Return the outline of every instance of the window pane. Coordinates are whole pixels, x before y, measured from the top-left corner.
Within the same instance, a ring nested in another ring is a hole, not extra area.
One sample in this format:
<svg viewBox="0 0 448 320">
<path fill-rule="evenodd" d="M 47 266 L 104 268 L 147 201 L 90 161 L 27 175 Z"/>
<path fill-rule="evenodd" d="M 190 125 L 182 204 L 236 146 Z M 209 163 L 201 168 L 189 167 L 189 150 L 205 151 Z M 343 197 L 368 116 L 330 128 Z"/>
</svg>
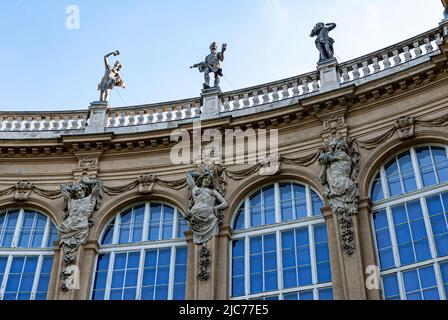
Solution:
<svg viewBox="0 0 448 320">
<path fill-rule="evenodd" d="M 265 223 L 267 225 L 276 223 L 275 222 L 275 194 L 274 187 L 269 187 L 271 188 L 264 189 L 263 192 L 264 207 Z"/>
<path fill-rule="evenodd" d="M 396 160 L 394 160 L 388 165 L 387 165 L 385 169 L 386 173 L 389 191 L 389 194 L 391 197 L 396 196 L 402 194 L 402 191 L 400 178 L 398 166 Z"/>
<path fill-rule="evenodd" d="M 435 164 L 439 180 L 439 184 L 440 183 L 448 182 L 448 165 L 447 152 L 445 148 L 437 147 L 431 147 L 433 157 L 434 157 Z"/>
<path fill-rule="evenodd" d="M 297 218 L 298 219 L 307 217 L 306 195 L 306 189 L 304 186 L 300 185 L 294 185 L 294 192 L 295 206 Z"/>
<path fill-rule="evenodd" d="M 251 225 L 252 227 L 256 227 L 261 226 L 262 222 L 261 221 L 261 193 L 258 193 L 250 198 L 250 209 L 251 215 L 250 213 L 251 221 Z"/>
<path fill-rule="evenodd" d="M 331 288 L 327 288 L 329 289 L 323 289 L 319 290 L 319 300 L 333 300 L 333 292 Z"/>
<path fill-rule="evenodd" d="M 384 295 L 386 300 L 400 300 L 400 294 L 397 276 L 396 274 L 392 275 L 383 277 Z"/>
<path fill-rule="evenodd" d="M 311 191 L 312 203 L 312 211 L 314 216 L 321 216 L 322 214 L 321 210 L 323 207 L 323 202 L 319 196 L 313 191 Z"/>
<path fill-rule="evenodd" d="M 372 201 L 375 202 L 380 201 L 384 199 L 384 195 L 383 193 L 381 180 L 379 172 L 373 183 L 371 197 Z"/>
<path fill-rule="evenodd" d="M 401 176 L 405 190 L 405 192 L 410 192 L 416 190 L 417 188 L 415 176 L 410 153 L 406 153 L 406 154 L 401 155 L 398 157 L 398 161 L 400 166 Z"/>
<path fill-rule="evenodd" d="M 292 187 L 291 183 L 286 183 L 288 184 L 281 184 L 280 187 L 281 207 L 282 217 L 282 221 L 289 221 L 294 219 L 292 196 L 293 198 L 292 191 Z"/>
<path fill-rule="evenodd" d="M 429 147 L 425 147 L 421 148 L 417 148 L 416 151 L 422 177 L 424 186 L 426 187 L 431 186 L 437 184 L 436 176 L 434 171 L 433 162 L 431 154 L 430 149 Z"/>
<path fill-rule="evenodd" d="M 244 203 L 240 209 L 239 209 L 235 219 L 234 226 L 234 230 L 240 230 L 244 229 L 244 222 L 245 218 L 244 214 L 245 210 L 244 207 Z"/>
</svg>

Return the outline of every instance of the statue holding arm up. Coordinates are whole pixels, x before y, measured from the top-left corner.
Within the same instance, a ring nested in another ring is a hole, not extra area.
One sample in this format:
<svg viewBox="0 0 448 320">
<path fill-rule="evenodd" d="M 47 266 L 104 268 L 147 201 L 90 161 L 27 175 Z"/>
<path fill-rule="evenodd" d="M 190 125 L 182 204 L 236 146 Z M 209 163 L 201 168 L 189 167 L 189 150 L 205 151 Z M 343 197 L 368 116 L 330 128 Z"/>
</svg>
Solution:
<svg viewBox="0 0 448 320">
<path fill-rule="evenodd" d="M 213 42 L 210 46 L 211 53 L 206 57 L 204 62 L 197 63 L 189 68 L 198 68 L 201 73 L 204 73 L 204 82 L 203 86 L 204 90 L 211 89 L 210 82 L 210 73 L 214 73 L 215 77 L 214 82 L 214 88 L 219 88 L 220 79 L 223 75 L 222 71 L 221 64 L 224 60 L 224 54 L 227 48 L 227 44 L 223 44 L 221 52 L 217 52 L 218 46 L 216 42 Z"/>
<path fill-rule="evenodd" d="M 321 22 L 316 24 L 316 25 L 311 32 L 310 37 L 316 37 L 315 44 L 316 42 L 316 46 L 320 53 L 319 63 L 321 63 L 334 58 L 334 50 L 333 46 L 335 42 L 329 35 L 329 32 L 336 28 L 336 23 L 329 23 L 325 24 Z"/>
<path fill-rule="evenodd" d="M 118 87 L 126 88 L 126 85 L 119 73 L 122 67 L 121 63 L 117 60 L 112 68 L 109 63 L 108 58 L 113 55 L 113 56 L 117 56 L 121 54 L 118 50 L 107 54 L 104 58 L 105 69 L 105 73 L 102 79 L 100 84 L 98 86 L 98 90 L 100 90 L 100 101 L 108 101 L 110 92 L 113 88 Z"/>
</svg>

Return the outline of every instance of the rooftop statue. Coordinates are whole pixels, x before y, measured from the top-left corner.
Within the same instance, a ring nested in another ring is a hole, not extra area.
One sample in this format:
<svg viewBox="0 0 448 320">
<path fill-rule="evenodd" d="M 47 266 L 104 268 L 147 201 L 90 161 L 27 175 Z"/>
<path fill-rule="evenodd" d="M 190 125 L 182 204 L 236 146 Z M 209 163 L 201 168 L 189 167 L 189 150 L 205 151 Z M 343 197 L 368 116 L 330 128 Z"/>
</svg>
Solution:
<svg viewBox="0 0 448 320">
<path fill-rule="evenodd" d="M 336 23 L 329 23 L 325 24 L 321 22 L 316 24 L 316 25 L 311 32 L 311 37 L 316 37 L 315 44 L 316 42 L 316 46 L 320 53 L 320 57 L 319 62 L 320 63 L 330 60 L 334 58 L 334 51 L 333 44 L 336 42 L 329 36 L 329 32 L 336 28 Z"/>
<path fill-rule="evenodd" d="M 109 99 L 110 91 L 117 86 L 125 89 L 126 85 L 119 73 L 122 67 L 121 63 L 117 60 L 112 68 L 109 63 L 108 58 L 113 55 L 113 56 L 117 56 L 121 54 L 118 50 L 107 54 L 104 58 L 105 69 L 105 73 L 102 79 L 100 84 L 98 86 L 98 90 L 100 90 L 100 101 L 107 102 Z"/>
<path fill-rule="evenodd" d="M 211 89 L 210 82 L 210 73 L 214 73 L 215 77 L 214 82 L 214 88 L 219 88 L 220 79 L 223 75 L 222 71 L 221 64 L 224 60 L 224 54 L 227 48 L 227 44 L 223 44 L 221 52 L 217 52 L 218 46 L 216 42 L 213 42 L 210 46 L 211 53 L 206 57 L 204 62 L 198 63 L 189 68 L 198 68 L 201 73 L 204 73 L 204 82 L 203 86 L 204 90 Z"/>
</svg>

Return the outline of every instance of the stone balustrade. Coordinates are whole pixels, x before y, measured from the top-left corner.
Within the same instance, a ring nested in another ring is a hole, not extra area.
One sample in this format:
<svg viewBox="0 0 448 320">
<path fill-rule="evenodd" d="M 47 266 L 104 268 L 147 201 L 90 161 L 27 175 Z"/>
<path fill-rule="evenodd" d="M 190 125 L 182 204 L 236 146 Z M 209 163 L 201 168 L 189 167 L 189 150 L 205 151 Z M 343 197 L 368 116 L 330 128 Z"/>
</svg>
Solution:
<svg viewBox="0 0 448 320">
<path fill-rule="evenodd" d="M 35 113 L 31 112 L 12 112 L 0 113 L 0 131 L 29 132 L 36 131 L 61 131 L 80 130 L 86 127 L 88 123 L 88 111 L 71 111 L 67 112 L 39 112 Z"/>
<path fill-rule="evenodd" d="M 320 87 L 319 77 L 319 73 L 316 71 L 310 73 L 270 83 L 234 91 L 228 92 L 222 95 L 222 107 L 221 112 L 227 112 L 276 102 L 295 97 L 304 96 L 309 94 L 318 92 Z"/>
<path fill-rule="evenodd" d="M 173 121 L 187 120 L 199 117 L 200 113 L 201 103 L 200 98 L 195 98 L 191 99 L 155 104 L 129 107 L 109 109 L 108 116 L 107 127 L 110 128 L 130 126 L 144 125 L 161 123 Z"/>
<path fill-rule="evenodd" d="M 65 134 L 96 133 L 105 131 L 119 133 L 137 131 L 149 131 L 175 127 L 176 123 L 193 121 L 198 118 L 210 119 L 210 113 L 213 117 L 226 117 L 230 115 L 241 116 L 281 107 L 290 103 L 294 99 L 298 101 L 314 95 L 341 87 L 377 79 L 394 71 L 401 71 L 428 60 L 432 56 L 440 53 L 439 47 L 448 35 L 448 20 L 435 28 L 412 38 L 386 48 L 352 60 L 335 65 L 335 87 L 329 86 L 321 80 L 322 70 L 318 70 L 305 74 L 257 86 L 217 94 L 216 112 L 210 110 L 202 114 L 203 97 L 153 104 L 116 108 L 109 108 L 104 104 L 103 117 L 95 119 L 105 119 L 103 128 L 98 128 L 98 122 L 89 120 L 92 116 L 89 111 L 47 112 L 0 112 L 0 137 L 12 137 L 17 140 L 17 133 L 22 133 L 24 139 L 38 137 L 39 133 L 44 137 L 54 137 L 59 131 Z M 89 130 L 89 121 L 95 126 L 95 130 Z"/>
<path fill-rule="evenodd" d="M 431 30 L 422 34 L 383 49 L 355 59 L 339 64 L 340 83 L 343 84 L 367 77 L 406 63 L 434 52 L 443 41 L 443 37 L 448 34 L 448 24 Z"/>
</svg>

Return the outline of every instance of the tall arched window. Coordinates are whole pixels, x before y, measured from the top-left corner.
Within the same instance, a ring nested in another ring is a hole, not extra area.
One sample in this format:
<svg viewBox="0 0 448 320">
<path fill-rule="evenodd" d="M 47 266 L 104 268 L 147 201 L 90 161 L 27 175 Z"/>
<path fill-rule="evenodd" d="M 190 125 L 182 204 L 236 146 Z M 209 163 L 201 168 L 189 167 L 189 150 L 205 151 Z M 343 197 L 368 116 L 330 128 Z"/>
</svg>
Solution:
<svg viewBox="0 0 448 320">
<path fill-rule="evenodd" d="M 54 254 L 53 243 L 58 237 L 57 231 L 51 220 L 46 216 L 34 210 L 28 209 L 12 209 L 8 210 L 0 211 L 0 300 L 46 300 Z"/>
<path fill-rule="evenodd" d="M 187 249 L 183 233 L 188 229 L 181 212 L 177 209 L 167 204 L 155 202 L 148 202 L 130 207 L 115 217 L 111 223 L 105 228 L 101 240 L 101 247 L 96 265 L 96 270 L 92 293 L 92 300 L 185 300 Z"/>
<path fill-rule="evenodd" d="M 371 187 L 371 197 L 374 203 L 373 212 L 373 221 L 378 257 L 380 264 L 384 296 L 385 299 L 418 300 L 433 300 L 446 299 L 448 295 L 448 149 L 443 146 L 419 146 L 410 149 L 397 155 L 381 167 Z"/>
<path fill-rule="evenodd" d="M 234 234 L 231 245 L 231 296 L 235 299 L 329 300 L 333 299 L 327 232 L 326 225 L 320 211 L 323 206 L 323 202 L 317 193 L 308 186 L 289 182 L 282 182 L 267 186 L 246 197 L 235 215 L 233 223 Z"/>
</svg>

